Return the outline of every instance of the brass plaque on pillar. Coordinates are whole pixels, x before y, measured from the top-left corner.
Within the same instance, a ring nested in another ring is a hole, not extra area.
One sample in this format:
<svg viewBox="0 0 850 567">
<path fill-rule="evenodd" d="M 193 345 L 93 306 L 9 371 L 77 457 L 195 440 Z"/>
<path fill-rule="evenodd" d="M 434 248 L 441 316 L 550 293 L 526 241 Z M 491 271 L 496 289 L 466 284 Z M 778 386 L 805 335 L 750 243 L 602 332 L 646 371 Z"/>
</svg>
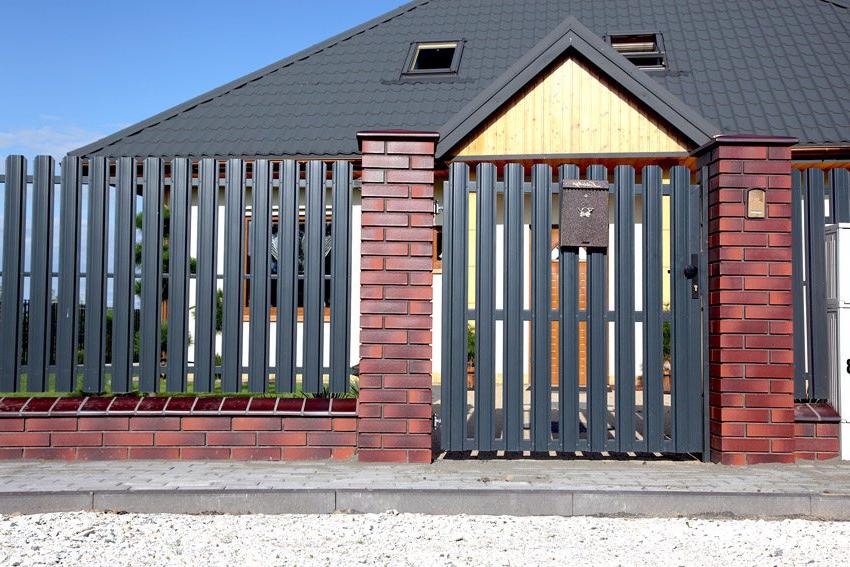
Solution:
<svg viewBox="0 0 850 567">
<path fill-rule="evenodd" d="M 607 181 L 576 180 L 565 180 L 561 192 L 560 223 L 560 246 L 567 247 L 607 248 L 609 243 L 609 185 Z"/>
<path fill-rule="evenodd" d="M 747 196 L 747 217 L 753 219 L 762 219 L 766 218 L 766 191 L 761 188 L 753 188 L 748 191 Z"/>
</svg>

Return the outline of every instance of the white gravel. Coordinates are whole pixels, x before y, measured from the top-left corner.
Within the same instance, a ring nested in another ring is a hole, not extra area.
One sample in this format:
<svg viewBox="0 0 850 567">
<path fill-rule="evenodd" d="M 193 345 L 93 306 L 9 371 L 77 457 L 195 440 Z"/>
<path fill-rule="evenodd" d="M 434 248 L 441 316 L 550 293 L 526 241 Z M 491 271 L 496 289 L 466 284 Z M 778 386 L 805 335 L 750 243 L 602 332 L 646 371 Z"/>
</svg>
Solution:
<svg viewBox="0 0 850 567">
<path fill-rule="evenodd" d="M 847 565 L 850 560 L 850 523 L 826 523 L 797 520 L 785 521 L 664 519 L 538 518 L 388 514 L 374 515 L 207 516 L 65 513 L 24 516 L 0 516 L 0 565 L 158 566 L 163 565 L 381 565 L 711 565 Z"/>
</svg>

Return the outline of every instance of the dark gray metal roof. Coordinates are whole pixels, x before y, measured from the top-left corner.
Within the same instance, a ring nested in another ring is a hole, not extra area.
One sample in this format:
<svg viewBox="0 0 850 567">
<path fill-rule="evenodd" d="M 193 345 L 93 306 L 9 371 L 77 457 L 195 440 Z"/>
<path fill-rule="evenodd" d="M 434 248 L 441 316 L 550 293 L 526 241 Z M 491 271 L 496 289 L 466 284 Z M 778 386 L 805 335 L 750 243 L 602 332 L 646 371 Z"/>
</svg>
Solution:
<svg viewBox="0 0 850 567">
<path fill-rule="evenodd" d="M 374 129 L 435 130 L 449 136 L 478 99 L 509 87 L 511 71 L 552 38 L 571 16 L 590 30 L 580 38 L 598 47 L 600 37 L 613 33 L 661 31 L 667 53 L 668 71 L 630 73 L 636 89 L 643 89 L 704 130 L 711 125 L 719 132 L 795 136 L 804 145 L 850 144 L 850 6 L 843 0 L 461 0 L 417 0 L 379 18 L 73 152 L 78 155 L 341 156 L 357 154 L 356 131 Z M 457 77 L 409 80 L 399 78 L 412 41 L 462 39 L 466 43 Z M 595 49 L 613 63 L 623 58 L 605 53 L 603 48 Z M 664 109 L 645 101 L 659 113 Z"/>
</svg>

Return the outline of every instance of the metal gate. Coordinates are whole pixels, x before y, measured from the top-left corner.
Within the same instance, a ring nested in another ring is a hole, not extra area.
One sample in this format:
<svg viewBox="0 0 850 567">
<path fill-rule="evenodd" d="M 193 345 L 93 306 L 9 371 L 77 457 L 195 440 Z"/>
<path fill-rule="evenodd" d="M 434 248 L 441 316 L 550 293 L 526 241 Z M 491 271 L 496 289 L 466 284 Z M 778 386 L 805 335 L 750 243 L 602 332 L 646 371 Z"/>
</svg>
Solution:
<svg viewBox="0 0 850 567">
<path fill-rule="evenodd" d="M 637 173 L 631 166 L 617 166 L 609 187 L 609 245 L 608 249 L 561 248 L 558 244 L 560 190 L 564 180 L 579 179 L 579 168 L 568 164 L 558 168 L 556 180 L 549 165 L 522 166 L 482 163 L 472 172 L 466 163 L 453 163 L 444 190 L 441 421 L 441 446 L 447 451 L 620 452 L 702 452 L 704 448 L 704 325 L 701 298 L 707 282 L 702 227 L 703 200 L 699 187 L 691 184 L 691 171 L 684 167 L 672 167 L 667 181 L 660 167 L 650 166 Z M 587 179 L 609 180 L 606 167 L 590 166 Z"/>
</svg>

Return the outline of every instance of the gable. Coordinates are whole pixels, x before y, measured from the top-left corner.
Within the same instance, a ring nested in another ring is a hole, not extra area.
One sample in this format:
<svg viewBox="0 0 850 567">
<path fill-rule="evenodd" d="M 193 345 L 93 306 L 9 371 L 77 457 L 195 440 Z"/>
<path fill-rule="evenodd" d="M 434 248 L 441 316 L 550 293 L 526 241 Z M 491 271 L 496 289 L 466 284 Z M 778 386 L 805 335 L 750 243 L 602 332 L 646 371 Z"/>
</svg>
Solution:
<svg viewBox="0 0 850 567">
<path fill-rule="evenodd" d="M 587 154 L 640 154 L 653 153 L 678 154 L 687 152 L 695 147 L 672 127 L 638 102 L 621 88 L 580 58 L 570 57 L 557 63 L 539 76 L 500 109 L 481 127 L 458 146 L 457 157 Z"/>
<path fill-rule="evenodd" d="M 698 147 L 707 142 L 717 131 L 716 127 L 624 57 L 573 17 L 568 17 L 554 30 L 531 49 L 445 124 L 440 130 L 441 137 L 437 147 L 437 154 L 441 157 L 451 155 L 461 143 L 490 120 L 498 112 L 513 101 L 520 101 L 523 107 L 537 106 L 528 118 L 539 122 L 527 121 L 516 127 L 537 132 L 547 129 L 546 118 L 566 119 L 559 114 L 547 117 L 544 105 L 533 103 L 537 89 L 542 87 L 540 96 L 548 102 L 565 91 L 556 88 L 549 94 L 547 80 L 562 82 L 569 74 L 558 66 L 558 62 L 574 59 L 586 63 L 585 69 L 598 73 L 596 80 L 588 79 L 587 85 L 606 84 L 606 90 L 625 93 L 680 132 L 692 147 Z M 599 102 L 589 96 L 586 103 L 593 109 Z M 505 155 L 539 155 L 538 151 L 522 154 L 509 153 Z M 563 109 L 564 104 L 555 102 L 551 108 Z M 523 94 L 535 93 L 526 102 Z M 581 73 L 574 73 L 577 80 L 582 78 Z M 612 99 L 612 108 L 619 108 Z M 570 92 L 582 92 L 573 88 Z M 557 154 L 567 153 L 560 149 Z M 560 71 L 553 74 L 550 69 Z M 542 76 L 543 83 L 537 84 Z"/>
</svg>

